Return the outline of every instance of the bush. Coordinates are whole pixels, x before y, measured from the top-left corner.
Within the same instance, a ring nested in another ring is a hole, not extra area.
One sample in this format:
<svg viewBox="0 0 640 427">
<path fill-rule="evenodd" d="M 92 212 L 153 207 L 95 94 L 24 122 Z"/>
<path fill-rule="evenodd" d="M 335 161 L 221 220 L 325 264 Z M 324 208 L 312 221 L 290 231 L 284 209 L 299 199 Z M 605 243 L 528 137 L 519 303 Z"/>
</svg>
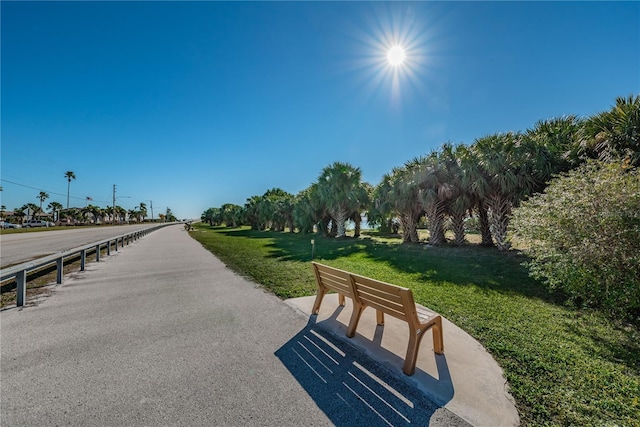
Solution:
<svg viewBox="0 0 640 427">
<path fill-rule="evenodd" d="M 553 180 L 544 193 L 531 198 L 514 211 L 513 222 L 513 237 L 517 239 L 531 260 L 529 264 L 531 274 L 545 283 L 552 289 L 564 292 L 572 302 L 603 309 L 615 317 L 639 323 L 640 319 L 640 172 L 636 169 L 614 164 L 607 164 L 593 161 Z"/>
</svg>

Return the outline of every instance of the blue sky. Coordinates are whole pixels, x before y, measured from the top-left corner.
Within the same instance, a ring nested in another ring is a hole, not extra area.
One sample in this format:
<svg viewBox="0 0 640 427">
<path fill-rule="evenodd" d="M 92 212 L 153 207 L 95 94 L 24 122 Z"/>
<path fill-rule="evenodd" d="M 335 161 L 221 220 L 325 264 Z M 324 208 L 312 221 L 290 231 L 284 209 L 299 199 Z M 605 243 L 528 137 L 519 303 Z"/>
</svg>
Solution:
<svg viewBox="0 0 640 427">
<path fill-rule="evenodd" d="M 326 166 L 338 160 L 361 168 L 364 180 L 375 186 L 390 169 L 441 146 L 443 142 L 468 143 L 490 133 L 528 129 L 538 120 L 568 114 L 587 116 L 611 108 L 616 97 L 640 93 L 640 2 L 182 2 L 1 2 L 1 203 L 10 210 L 37 199 L 39 191 L 49 192 L 51 200 L 66 204 L 67 184 L 64 173 L 71 169 L 78 178 L 71 183 L 71 205 L 83 207 L 88 196 L 101 208 L 111 204 L 113 184 L 117 184 L 117 204 L 129 209 L 152 200 L 155 216 L 169 207 L 179 218 L 198 217 L 206 208 L 227 203 L 244 204 L 247 198 L 277 186 L 294 194 L 308 187 Z M 407 57 L 402 66 L 390 67 L 386 58 L 389 47 L 403 45 Z"/>
</svg>

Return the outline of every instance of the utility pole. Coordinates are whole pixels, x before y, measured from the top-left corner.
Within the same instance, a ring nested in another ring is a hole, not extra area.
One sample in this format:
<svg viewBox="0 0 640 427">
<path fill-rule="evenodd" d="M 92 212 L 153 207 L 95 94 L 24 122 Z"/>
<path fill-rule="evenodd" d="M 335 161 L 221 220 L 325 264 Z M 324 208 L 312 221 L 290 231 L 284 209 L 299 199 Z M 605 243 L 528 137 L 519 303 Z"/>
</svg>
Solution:
<svg viewBox="0 0 640 427">
<path fill-rule="evenodd" d="M 113 204 L 112 221 L 112 225 L 115 225 L 116 207 L 116 184 L 114 184 L 113 187 Z"/>
<path fill-rule="evenodd" d="M 154 220 L 153 207 L 153 203 L 151 199 L 150 201 L 150 207 L 152 215 L 152 223 Z"/>
</svg>

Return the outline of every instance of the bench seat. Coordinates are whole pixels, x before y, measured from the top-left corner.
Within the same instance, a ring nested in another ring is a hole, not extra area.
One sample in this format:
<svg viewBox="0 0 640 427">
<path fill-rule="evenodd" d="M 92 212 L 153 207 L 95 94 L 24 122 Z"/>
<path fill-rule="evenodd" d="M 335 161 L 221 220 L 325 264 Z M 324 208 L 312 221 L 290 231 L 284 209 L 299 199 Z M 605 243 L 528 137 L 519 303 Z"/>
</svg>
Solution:
<svg viewBox="0 0 640 427">
<path fill-rule="evenodd" d="M 432 330 L 435 354 L 444 354 L 442 323 L 440 315 L 417 306 L 414 301 L 413 295 L 410 289 L 383 282 L 313 262 L 312 264 L 316 275 L 318 291 L 312 313 L 317 314 L 323 298 L 328 290 L 339 292 L 339 304 L 344 305 L 345 294 L 353 300 L 353 310 L 347 330 L 346 337 L 354 337 L 362 312 L 368 307 L 375 309 L 377 324 L 383 326 L 385 314 L 407 322 L 409 329 L 409 339 L 403 370 L 406 375 L 413 375 L 422 338 L 428 330 Z"/>
</svg>

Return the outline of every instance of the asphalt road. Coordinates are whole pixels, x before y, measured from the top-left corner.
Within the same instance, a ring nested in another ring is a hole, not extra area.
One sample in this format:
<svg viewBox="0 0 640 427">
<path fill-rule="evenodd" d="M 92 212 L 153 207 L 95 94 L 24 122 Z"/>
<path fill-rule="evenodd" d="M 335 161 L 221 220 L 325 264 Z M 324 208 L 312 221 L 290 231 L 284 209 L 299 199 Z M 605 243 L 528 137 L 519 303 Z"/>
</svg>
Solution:
<svg viewBox="0 0 640 427">
<path fill-rule="evenodd" d="M 101 227 L 73 227 L 68 229 L 9 234 L 0 235 L 0 268 L 36 258 L 71 249 L 100 240 L 155 226 L 157 224 L 139 224 L 137 225 L 127 225 L 112 227 L 107 226 Z"/>
<path fill-rule="evenodd" d="M 88 263 L 86 271 L 72 274 L 48 296 L 27 303 L 26 307 L 0 311 L 2 363 L 0 367 L 0 425 L 12 426 L 291 426 L 464 425 L 453 415 L 431 403 L 423 395 L 380 368 L 365 355 L 328 335 L 289 305 L 233 272 L 186 233 L 182 226 L 178 225 L 157 230 L 97 263 Z"/>
</svg>

